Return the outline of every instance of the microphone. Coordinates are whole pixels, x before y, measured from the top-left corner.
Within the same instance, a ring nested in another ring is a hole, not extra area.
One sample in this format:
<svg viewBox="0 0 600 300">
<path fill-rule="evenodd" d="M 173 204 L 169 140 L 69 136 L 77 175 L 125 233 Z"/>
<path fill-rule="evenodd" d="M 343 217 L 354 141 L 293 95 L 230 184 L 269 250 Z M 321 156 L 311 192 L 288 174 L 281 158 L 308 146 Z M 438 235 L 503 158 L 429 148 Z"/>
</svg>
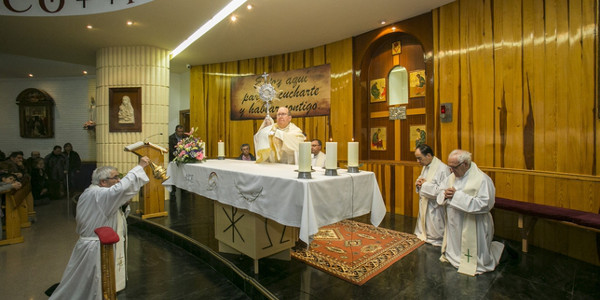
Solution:
<svg viewBox="0 0 600 300">
<path fill-rule="evenodd" d="M 143 144 L 147 144 L 149 139 L 149 138 L 159 135 L 163 135 L 162 131 L 161 133 L 154 134 L 149 136 L 145 138 L 143 142 L 145 143 Z"/>
</svg>

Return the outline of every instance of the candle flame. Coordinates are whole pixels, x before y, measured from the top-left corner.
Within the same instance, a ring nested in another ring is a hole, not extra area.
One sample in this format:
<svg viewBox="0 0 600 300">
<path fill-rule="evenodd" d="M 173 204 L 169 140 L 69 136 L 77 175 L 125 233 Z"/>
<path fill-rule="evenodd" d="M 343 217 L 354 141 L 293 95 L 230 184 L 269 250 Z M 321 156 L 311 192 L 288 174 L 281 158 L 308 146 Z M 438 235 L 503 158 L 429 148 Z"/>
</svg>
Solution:
<svg viewBox="0 0 600 300">
<path fill-rule="evenodd" d="M 331 142 L 334 140 L 331 138 L 328 140 Z"/>
<path fill-rule="evenodd" d="M 222 140 L 219 140 L 219 142 L 222 142 Z"/>
<path fill-rule="evenodd" d="M 352 142 L 354 142 L 354 138 L 352 138 Z"/>
</svg>

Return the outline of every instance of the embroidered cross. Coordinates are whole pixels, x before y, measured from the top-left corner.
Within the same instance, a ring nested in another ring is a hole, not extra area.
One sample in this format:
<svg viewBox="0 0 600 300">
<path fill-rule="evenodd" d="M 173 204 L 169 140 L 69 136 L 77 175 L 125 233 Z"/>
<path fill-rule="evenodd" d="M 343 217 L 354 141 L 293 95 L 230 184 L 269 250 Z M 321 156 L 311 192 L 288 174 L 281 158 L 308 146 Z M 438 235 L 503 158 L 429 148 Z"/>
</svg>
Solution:
<svg viewBox="0 0 600 300">
<path fill-rule="evenodd" d="M 467 262 L 469 262 L 471 257 L 472 257 L 474 256 L 470 255 L 470 249 L 467 249 L 467 252 L 468 253 L 464 254 L 467 258 Z"/>
</svg>

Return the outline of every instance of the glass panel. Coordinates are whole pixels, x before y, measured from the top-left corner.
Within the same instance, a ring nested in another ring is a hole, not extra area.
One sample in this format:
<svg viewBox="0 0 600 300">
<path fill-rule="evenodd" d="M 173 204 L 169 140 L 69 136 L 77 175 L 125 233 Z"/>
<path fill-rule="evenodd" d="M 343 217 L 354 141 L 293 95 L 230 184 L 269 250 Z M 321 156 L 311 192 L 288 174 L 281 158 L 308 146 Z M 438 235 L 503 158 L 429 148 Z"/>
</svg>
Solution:
<svg viewBox="0 0 600 300">
<path fill-rule="evenodd" d="M 396 66 L 390 71 L 388 80 L 389 86 L 389 105 L 406 104 L 408 103 L 408 74 L 406 68 L 400 66 Z"/>
</svg>

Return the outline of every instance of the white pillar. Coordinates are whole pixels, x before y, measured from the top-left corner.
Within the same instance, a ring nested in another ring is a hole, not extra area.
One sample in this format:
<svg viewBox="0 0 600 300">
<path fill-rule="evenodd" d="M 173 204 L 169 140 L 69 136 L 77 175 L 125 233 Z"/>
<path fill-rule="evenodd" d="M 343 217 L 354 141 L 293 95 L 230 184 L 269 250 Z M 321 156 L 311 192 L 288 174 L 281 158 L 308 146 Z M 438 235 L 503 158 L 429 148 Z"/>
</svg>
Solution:
<svg viewBox="0 0 600 300">
<path fill-rule="evenodd" d="M 124 147 L 133 143 L 144 140 L 144 138 L 157 133 L 163 133 L 163 135 L 152 137 L 149 141 L 168 149 L 169 76 L 169 54 L 168 50 L 147 46 L 124 46 L 104 48 L 97 51 L 97 83 L 96 90 L 97 112 L 96 140 L 97 162 L 98 166 L 110 165 L 118 168 L 121 173 L 126 172 L 137 164 L 139 158 L 130 152 L 124 152 Z M 141 87 L 142 127 L 142 132 L 109 132 L 109 88 L 124 88 L 127 87 Z M 167 155 L 164 162 L 168 162 Z"/>
</svg>

